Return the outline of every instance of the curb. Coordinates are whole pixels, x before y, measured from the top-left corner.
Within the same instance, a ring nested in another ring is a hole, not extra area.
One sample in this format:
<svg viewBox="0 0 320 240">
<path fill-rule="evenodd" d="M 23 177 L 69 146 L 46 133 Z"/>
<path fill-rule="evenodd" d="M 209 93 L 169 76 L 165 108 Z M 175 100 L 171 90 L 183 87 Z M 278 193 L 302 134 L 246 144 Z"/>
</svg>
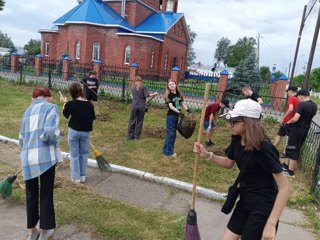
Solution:
<svg viewBox="0 0 320 240">
<path fill-rule="evenodd" d="M 149 181 L 170 186 L 182 190 L 189 192 L 192 192 L 193 185 L 189 183 L 169 178 L 161 176 L 154 175 L 154 174 L 142 171 L 121 166 L 113 164 L 110 164 L 111 168 L 112 168 L 112 172 L 116 172 L 125 174 L 140 178 Z M 219 200 L 225 200 L 226 194 L 224 193 L 220 193 L 210 189 L 198 186 L 196 188 L 197 193 L 210 199 Z M 10 142 L 19 145 L 18 140 L 9 138 L 4 136 L 0 135 L 0 142 Z M 88 158 L 88 165 L 92 167 L 98 167 L 96 160 Z M 64 159 L 70 159 L 70 154 L 67 152 L 61 152 Z"/>
</svg>

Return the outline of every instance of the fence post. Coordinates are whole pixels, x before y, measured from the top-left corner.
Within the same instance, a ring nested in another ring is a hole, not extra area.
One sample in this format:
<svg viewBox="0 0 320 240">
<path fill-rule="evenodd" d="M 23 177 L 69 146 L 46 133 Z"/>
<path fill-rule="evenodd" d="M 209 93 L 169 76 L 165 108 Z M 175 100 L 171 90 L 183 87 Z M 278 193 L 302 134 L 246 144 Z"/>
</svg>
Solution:
<svg viewBox="0 0 320 240">
<path fill-rule="evenodd" d="M 178 84 L 180 73 L 180 69 L 178 67 L 174 67 L 171 69 L 170 80 L 171 80 L 175 81 L 178 86 Z"/>
<path fill-rule="evenodd" d="M 271 91 L 272 98 L 272 102 L 273 108 L 277 111 L 282 112 L 283 110 L 283 100 L 285 97 L 286 88 L 288 79 L 289 78 L 284 75 L 281 75 L 276 81 L 272 83 L 275 86 L 272 86 L 272 93 Z"/>
<path fill-rule="evenodd" d="M 93 70 L 96 71 L 97 75 L 96 75 L 98 80 L 100 80 L 102 68 L 102 61 L 100 60 L 94 60 L 94 65 Z"/>
<path fill-rule="evenodd" d="M 227 70 L 222 70 L 220 73 L 220 80 L 219 78 L 217 93 L 216 98 L 216 102 L 221 102 L 222 98 L 223 99 L 225 91 L 226 91 L 227 85 L 228 76 L 229 74 Z"/>
<path fill-rule="evenodd" d="M 42 60 L 43 56 L 44 55 L 38 54 L 34 57 L 36 57 L 35 60 L 35 68 L 36 76 L 41 76 L 42 74 Z"/>
<path fill-rule="evenodd" d="M 64 80 L 68 80 L 69 77 L 70 67 L 71 58 L 68 56 L 67 56 L 63 58 L 62 76 L 63 81 Z"/>
<path fill-rule="evenodd" d="M 11 71 L 12 73 L 16 73 L 18 70 L 18 58 L 19 54 L 17 53 L 12 53 L 11 56 Z"/>
</svg>

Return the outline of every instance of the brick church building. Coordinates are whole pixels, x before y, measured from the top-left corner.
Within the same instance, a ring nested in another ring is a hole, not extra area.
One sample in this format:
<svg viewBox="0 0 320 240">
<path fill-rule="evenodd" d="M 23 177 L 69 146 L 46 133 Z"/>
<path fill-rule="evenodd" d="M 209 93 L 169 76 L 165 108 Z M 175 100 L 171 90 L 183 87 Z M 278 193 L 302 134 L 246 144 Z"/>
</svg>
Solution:
<svg viewBox="0 0 320 240">
<path fill-rule="evenodd" d="M 137 63 L 141 69 L 156 73 L 169 70 L 174 66 L 178 66 L 182 71 L 186 69 L 188 45 L 190 40 L 186 23 L 183 13 L 177 13 L 178 5 L 178 0 L 76 0 L 80 3 L 68 12 L 53 22 L 54 26 L 51 30 L 38 30 L 41 34 L 41 54 L 48 57 L 52 60 L 59 60 L 64 53 L 68 52 L 71 59 L 75 62 L 81 64 L 91 64 L 92 61 L 99 60 L 105 65 L 116 66 L 125 66 L 133 63 Z"/>
</svg>

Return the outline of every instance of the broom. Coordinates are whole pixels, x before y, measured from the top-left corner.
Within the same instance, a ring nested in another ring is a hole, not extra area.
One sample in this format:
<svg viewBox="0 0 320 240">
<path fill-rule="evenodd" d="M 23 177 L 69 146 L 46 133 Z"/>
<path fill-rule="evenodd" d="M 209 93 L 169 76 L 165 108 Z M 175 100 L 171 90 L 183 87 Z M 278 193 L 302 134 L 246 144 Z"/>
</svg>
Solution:
<svg viewBox="0 0 320 240">
<path fill-rule="evenodd" d="M 13 189 L 13 186 L 12 186 L 17 177 L 20 173 L 23 170 L 21 169 L 20 169 L 13 175 L 8 176 L 7 178 L 0 182 L 0 197 L 2 198 L 6 198 L 10 197 Z"/>
<path fill-rule="evenodd" d="M 185 239 L 188 240 L 199 240 L 201 239 L 200 234 L 197 223 L 197 214 L 195 210 L 195 205 L 196 189 L 198 172 L 198 168 L 199 154 L 196 154 L 195 156 L 194 173 L 193 178 L 192 199 L 192 204 L 187 216 L 187 222 L 185 228 Z M 199 126 L 198 137 L 197 142 L 200 143 L 203 129 L 203 125 L 205 114 L 206 107 L 208 100 L 209 91 L 210 87 L 210 83 L 205 84 L 205 92 L 202 109 L 200 122 Z"/>
<path fill-rule="evenodd" d="M 103 172 L 112 171 L 112 167 L 110 165 L 106 160 L 101 154 L 94 146 L 91 142 L 90 140 L 90 144 L 92 148 L 92 152 L 96 159 L 99 169 Z"/>
</svg>

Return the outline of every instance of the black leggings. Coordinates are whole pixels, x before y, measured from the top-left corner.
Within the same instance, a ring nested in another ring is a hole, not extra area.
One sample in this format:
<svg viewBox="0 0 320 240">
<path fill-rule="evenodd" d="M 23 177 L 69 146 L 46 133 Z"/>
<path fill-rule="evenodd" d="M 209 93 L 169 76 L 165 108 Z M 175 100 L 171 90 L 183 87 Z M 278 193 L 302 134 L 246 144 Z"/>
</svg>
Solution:
<svg viewBox="0 0 320 240">
<path fill-rule="evenodd" d="M 40 218 L 40 228 L 45 230 L 52 229 L 56 228 L 54 208 L 53 195 L 54 184 L 55 174 L 55 165 L 38 177 L 25 181 L 26 187 L 26 194 L 27 216 L 27 228 L 34 228 L 37 224 Z M 39 177 L 40 179 L 40 215 L 39 212 Z"/>
</svg>

